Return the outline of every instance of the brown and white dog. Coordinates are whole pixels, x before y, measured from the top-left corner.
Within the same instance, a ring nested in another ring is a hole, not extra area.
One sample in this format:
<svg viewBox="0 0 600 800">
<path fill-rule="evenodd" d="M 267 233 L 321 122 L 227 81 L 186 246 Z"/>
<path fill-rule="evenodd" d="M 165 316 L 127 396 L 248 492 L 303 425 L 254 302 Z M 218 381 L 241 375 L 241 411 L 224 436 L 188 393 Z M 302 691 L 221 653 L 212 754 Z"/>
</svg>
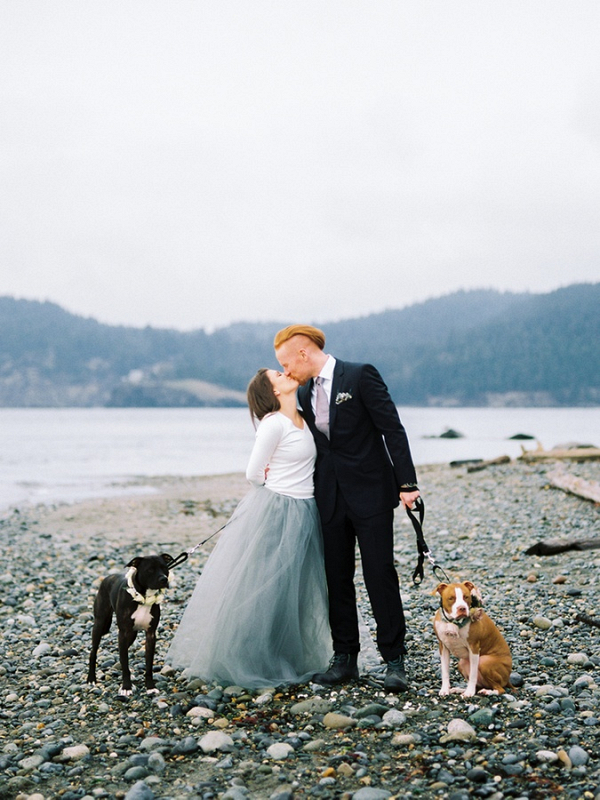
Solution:
<svg viewBox="0 0 600 800">
<path fill-rule="evenodd" d="M 439 694 L 443 696 L 450 694 L 450 655 L 459 658 L 458 668 L 468 682 L 462 697 L 473 697 L 478 690 L 482 694 L 499 694 L 504 692 L 509 680 L 512 664 L 511 654 L 508 645 L 497 627 L 480 606 L 481 598 L 479 591 L 472 582 L 466 581 L 462 583 L 439 584 L 432 594 L 440 594 L 440 606 L 434 618 L 434 627 L 439 643 L 442 683 Z"/>
</svg>

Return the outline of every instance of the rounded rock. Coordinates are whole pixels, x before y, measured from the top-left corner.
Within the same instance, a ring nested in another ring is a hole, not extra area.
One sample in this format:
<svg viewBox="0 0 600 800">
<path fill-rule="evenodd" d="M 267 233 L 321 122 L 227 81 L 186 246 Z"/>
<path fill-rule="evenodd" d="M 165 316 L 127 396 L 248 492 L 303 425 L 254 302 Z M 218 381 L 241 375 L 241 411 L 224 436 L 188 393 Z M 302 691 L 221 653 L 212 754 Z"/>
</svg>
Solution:
<svg viewBox="0 0 600 800">
<path fill-rule="evenodd" d="M 266 751 L 271 758 L 275 760 L 283 760 L 295 752 L 293 747 L 289 744 L 284 742 L 276 742 L 268 747 Z"/>
<path fill-rule="evenodd" d="M 453 718 L 448 724 L 447 729 L 448 733 L 440 737 L 440 742 L 443 743 L 454 741 L 470 741 L 476 739 L 476 731 L 469 723 L 462 719 L 458 718 Z"/>
<path fill-rule="evenodd" d="M 320 697 L 312 697 L 294 704 L 290 710 L 293 715 L 299 715 L 307 713 L 312 714 L 325 714 L 330 711 L 332 706 L 331 702 L 327 701 Z"/>
<path fill-rule="evenodd" d="M 541 763 L 554 763 L 558 760 L 558 756 L 555 752 L 548 750 L 541 750 L 536 752 L 536 759 Z"/>
<path fill-rule="evenodd" d="M 582 666 L 587 663 L 589 660 L 587 653 L 579 652 L 577 653 L 572 653 L 567 656 L 567 663 L 574 665 Z"/>
<path fill-rule="evenodd" d="M 484 783 L 488 780 L 489 775 L 485 770 L 477 767 L 471 769 L 466 773 L 467 779 L 473 783 Z"/>
<path fill-rule="evenodd" d="M 570 748 L 568 752 L 568 756 L 571 762 L 574 767 L 583 766 L 589 761 L 589 755 L 581 746 L 575 745 Z"/>
<path fill-rule="evenodd" d="M 148 758 L 147 766 L 152 772 L 156 774 L 160 774 L 164 771 L 166 767 L 166 763 L 164 758 L 161 753 L 157 752 L 152 752 Z"/>
<path fill-rule="evenodd" d="M 231 737 L 221 731 L 211 731 L 200 739 L 199 744 L 204 753 L 209 753 L 217 751 L 229 752 L 233 749 L 234 743 Z"/>
<path fill-rule="evenodd" d="M 403 726 L 406 722 L 407 718 L 404 713 L 397 709 L 390 709 L 389 711 L 385 712 L 382 718 L 383 725 L 387 727 L 398 728 Z"/>
<path fill-rule="evenodd" d="M 155 795 L 151 788 L 142 780 L 140 780 L 133 785 L 125 795 L 125 800 L 155 800 Z"/>
<path fill-rule="evenodd" d="M 551 628 L 552 624 L 551 620 L 545 617 L 541 616 L 535 616 L 532 621 L 535 627 L 541 630 L 547 630 Z"/>
<path fill-rule="evenodd" d="M 323 718 L 323 723 L 324 727 L 334 729 L 345 729 L 357 725 L 357 720 L 351 717 L 341 714 L 333 712 L 328 712 Z"/>
<path fill-rule="evenodd" d="M 363 787 L 352 795 L 352 800 L 387 800 L 387 798 L 391 797 L 391 793 L 387 790 L 375 787 Z"/>
<path fill-rule="evenodd" d="M 90 752 L 89 747 L 85 743 L 64 748 L 59 758 L 60 761 L 79 761 L 89 756 Z"/>
</svg>

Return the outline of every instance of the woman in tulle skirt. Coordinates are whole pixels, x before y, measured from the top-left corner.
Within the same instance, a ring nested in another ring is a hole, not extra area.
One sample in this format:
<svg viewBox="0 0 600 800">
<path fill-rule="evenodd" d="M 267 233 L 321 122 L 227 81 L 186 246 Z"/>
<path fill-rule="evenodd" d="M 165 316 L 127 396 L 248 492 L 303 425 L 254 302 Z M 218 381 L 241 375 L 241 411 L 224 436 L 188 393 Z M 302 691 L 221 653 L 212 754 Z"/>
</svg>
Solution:
<svg viewBox="0 0 600 800">
<path fill-rule="evenodd" d="M 305 682 L 327 665 L 332 654 L 320 525 L 313 493 L 313 475 L 316 450 L 312 436 L 296 406 L 296 382 L 277 371 L 261 369 L 247 388 L 251 415 L 259 424 L 246 474 L 252 488 L 238 506 L 210 556 L 185 611 L 165 660 L 193 676 L 225 685 L 235 684 L 245 688 L 260 688 Z"/>
</svg>

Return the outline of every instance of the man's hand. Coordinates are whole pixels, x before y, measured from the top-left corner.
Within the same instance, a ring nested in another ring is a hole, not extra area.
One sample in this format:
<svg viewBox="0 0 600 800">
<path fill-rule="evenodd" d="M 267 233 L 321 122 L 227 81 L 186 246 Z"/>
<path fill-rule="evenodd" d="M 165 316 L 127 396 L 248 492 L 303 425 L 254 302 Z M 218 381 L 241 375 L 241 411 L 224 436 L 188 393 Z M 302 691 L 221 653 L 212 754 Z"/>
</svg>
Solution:
<svg viewBox="0 0 600 800">
<path fill-rule="evenodd" d="M 407 508 L 412 510 L 414 502 L 420 497 L 420 492 L 417 490 L 413 491 L 407 492 L 400 492 L 400 498 L 403 508 Z"/>
</svg>

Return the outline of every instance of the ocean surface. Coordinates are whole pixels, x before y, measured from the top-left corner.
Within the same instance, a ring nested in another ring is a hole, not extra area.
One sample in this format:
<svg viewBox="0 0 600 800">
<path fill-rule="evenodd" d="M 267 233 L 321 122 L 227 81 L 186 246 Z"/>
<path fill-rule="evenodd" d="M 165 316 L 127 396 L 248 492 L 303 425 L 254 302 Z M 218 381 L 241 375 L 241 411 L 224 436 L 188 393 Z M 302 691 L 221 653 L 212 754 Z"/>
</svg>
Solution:
<svg viewBox="0 0 600 800">
<path fill-rule="evenodd" d="M 151 476 L 185 476 L 219 474 L 243 471 L 254 440 L 254 431 L 247 409 L 6 409 L 0 409 L 0 510 L 4 511 L 22 504 L 48 503 L 135 492 L 151 492 L 151 488 L 143 485 L 128 487 L 126 481 Z M 521 455 L 521 446 L 534 449 L 536 441 L 510 441 L 515 434 L 532 435 L 547 449 L 560 444 L 575 442 L 600 446 L 600 408 L 427 408 L 401 407 L 399 413 L 408 433 L 415 464 L 447 463 L 456 460 Z M 458 440 L 439 438 L 449 428 L 463 434 Z"/>
</svg>

